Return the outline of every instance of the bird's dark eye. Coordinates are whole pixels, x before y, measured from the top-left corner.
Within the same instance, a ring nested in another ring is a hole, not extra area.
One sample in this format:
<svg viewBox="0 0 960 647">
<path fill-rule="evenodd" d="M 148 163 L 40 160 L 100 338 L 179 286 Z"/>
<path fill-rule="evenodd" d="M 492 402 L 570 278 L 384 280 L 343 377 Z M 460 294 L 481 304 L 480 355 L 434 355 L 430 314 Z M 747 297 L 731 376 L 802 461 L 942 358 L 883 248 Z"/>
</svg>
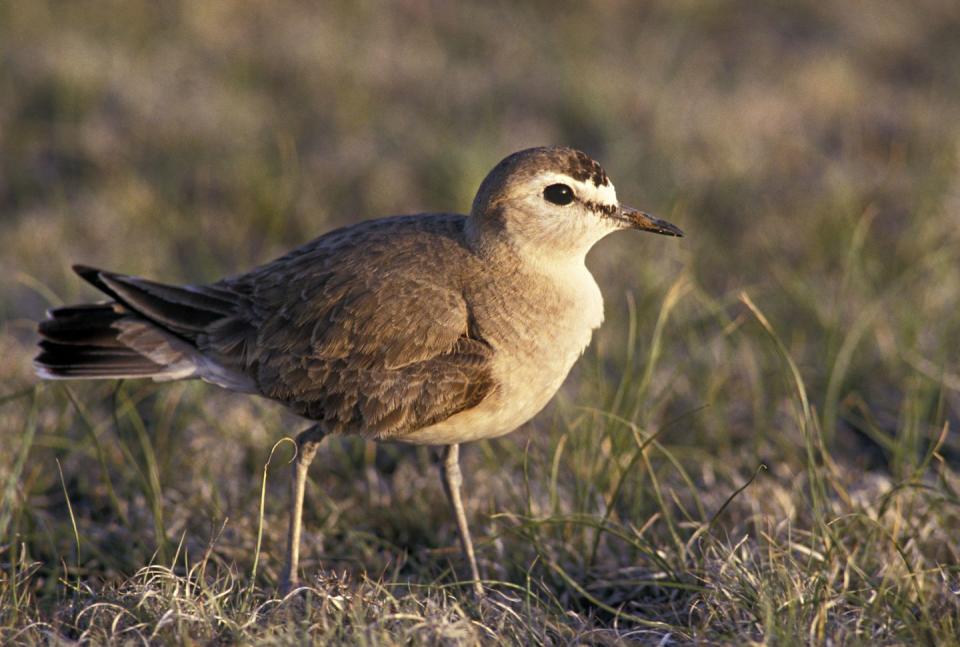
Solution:
<svg viewBox="0 0 960 647">
<path fill-rule="evenodd" d="M 543 194 L 545 199 L 550 202 L 561 206 L 570 204 L 574 199 L 574 195 L 572 189 L 568 186 L 564 184 L 553 184 L 545 187 Z"/>
</svg>

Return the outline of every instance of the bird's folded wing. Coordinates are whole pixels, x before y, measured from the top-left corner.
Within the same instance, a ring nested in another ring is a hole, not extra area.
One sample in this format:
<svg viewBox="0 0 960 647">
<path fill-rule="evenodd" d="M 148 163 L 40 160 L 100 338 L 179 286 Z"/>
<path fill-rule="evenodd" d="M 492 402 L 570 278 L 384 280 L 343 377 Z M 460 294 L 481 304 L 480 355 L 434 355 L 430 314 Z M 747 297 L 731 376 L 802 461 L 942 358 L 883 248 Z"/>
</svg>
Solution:
<svg viewBox="0 0 960 647">
<path fill-rule="evenodd" d="M 387 244 L 376 237 L 369 238 L 361 254 L 347 245 L 333 250 L 301 251 L 245 276 L 219 284 L 237 293 L 238 314 L 211 325 L 200 343 L 202 351 L 251 375 L 264 395 L 283 402 L 304 416 L 321 421 L 330 431 L 356 433 L 379 438 L 396 437 L 433 424 L 479 404 L 495 387 L 490 368 L 492 349 L 471 330 L 469 309 L 456 283 L 454 268 L 459 253 L 452 247 L 439 254 L 430 245 L 450 245 L 449 241 L 394 235 Z"/>
</svg>

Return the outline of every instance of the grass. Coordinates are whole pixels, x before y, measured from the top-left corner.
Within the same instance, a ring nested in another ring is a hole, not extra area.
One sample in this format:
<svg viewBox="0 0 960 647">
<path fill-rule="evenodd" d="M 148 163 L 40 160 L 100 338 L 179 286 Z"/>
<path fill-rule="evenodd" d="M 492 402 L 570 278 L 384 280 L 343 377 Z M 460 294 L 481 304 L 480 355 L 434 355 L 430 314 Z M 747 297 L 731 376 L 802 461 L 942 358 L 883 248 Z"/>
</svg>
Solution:
<svg viewBox="0 0 960 647">
<path fill-rule="evenodd" d="M 333 3 L 322 13 L 305 6 L 202 4 L 0 4 L 0 272 L 0 486 L 0 643 L 509 644 L 957 644 L 960 633 L 960 398 L 960 164 L 959 13 L 950 1 L 925 0 L 920 8 L 890 4 L 765 3 L 748 9 L 719 2 L 510 8 L 478 3 L 464 7 Z M 285 546 L 290 443 L 303 424 L 265 401 L 231 395 L 199 383 L 39 383 L 30 375 L 34 322 L 48 306 L 92 298 L 67 269 L 74 261 L 175 281 L 204 281 L 247 268 L 331 227 L 365 217 L 424 209 L 464 210 L 487 168 L 513 149 L 545 142 L 579 145 L 601 159 L 625 202 L 662 215 L 688 231 L 682 242 L 625 234 L 601 243 L 588 260 L 604 291 L 608 320 L 554 402 L 522 431 L 464 448 L 466 503 L 490 597 L 478 603 L 470 595 L 432 451 L 342 438 L 326 440 L 311 473 L 306 506 L 303 589 L 283 599 L 275 594 Z"/>
</svg>

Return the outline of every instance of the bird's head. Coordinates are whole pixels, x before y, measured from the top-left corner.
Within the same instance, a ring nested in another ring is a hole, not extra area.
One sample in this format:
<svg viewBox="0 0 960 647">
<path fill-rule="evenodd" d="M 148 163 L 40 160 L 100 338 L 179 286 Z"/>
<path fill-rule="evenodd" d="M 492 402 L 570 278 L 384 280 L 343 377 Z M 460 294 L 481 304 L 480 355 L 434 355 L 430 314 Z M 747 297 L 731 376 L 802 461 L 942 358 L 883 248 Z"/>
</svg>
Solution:
<svg viewBox="0 0 960 647">
<path fill-rule="evenodd" d="M 471 212 L 474 227 L 480 237 L 507 243 L 527 254 L 568 257 L 585 255 L 596 242 L 608 234 L 622 229 L 635 229 L 673 236 L 683 236 L 682 231 L 674 225 L 619 203 L 614 186 L 600 165 L 584 153 L 567 147 L 541 147 L 519 151 L 502 160 L 484 179 L 474 200 Z"/>
</svg>

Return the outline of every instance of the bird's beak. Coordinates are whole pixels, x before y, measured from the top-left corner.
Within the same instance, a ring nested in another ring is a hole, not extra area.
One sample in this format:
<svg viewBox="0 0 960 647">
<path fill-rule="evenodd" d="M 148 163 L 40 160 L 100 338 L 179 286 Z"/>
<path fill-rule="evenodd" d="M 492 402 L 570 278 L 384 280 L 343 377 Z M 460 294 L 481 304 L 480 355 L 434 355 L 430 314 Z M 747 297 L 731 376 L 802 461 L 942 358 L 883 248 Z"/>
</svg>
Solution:
<svg viewBox="0 0 960 647">
<path fill-rule="evenodd" d="M 620 219 L 633 228 L 665 235 L 680 237 L 684 235 L 682 231 L 674 225 L 666 221 L 654 217 L 644 212 L 622 205 L 619 209 L 619 215 Z"/>
</svg>

